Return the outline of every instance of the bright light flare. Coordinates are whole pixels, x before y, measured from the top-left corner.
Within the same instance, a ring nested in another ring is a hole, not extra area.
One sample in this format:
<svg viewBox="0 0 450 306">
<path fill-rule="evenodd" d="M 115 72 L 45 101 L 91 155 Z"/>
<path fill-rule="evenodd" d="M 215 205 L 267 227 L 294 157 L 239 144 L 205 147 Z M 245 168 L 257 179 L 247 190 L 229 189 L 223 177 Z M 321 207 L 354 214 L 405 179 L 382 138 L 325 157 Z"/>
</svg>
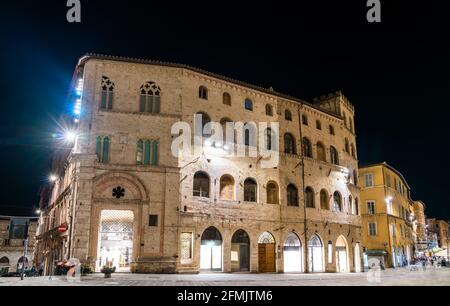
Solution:
<svg viewBox="0 0 450 306">
<path fill-rule="evenodd" d="M 77 137 L 77 134 L 73 131 L 66 131 L 64 134 L 64 140 L 69 143 L 74 143 Z"/>
</svg>

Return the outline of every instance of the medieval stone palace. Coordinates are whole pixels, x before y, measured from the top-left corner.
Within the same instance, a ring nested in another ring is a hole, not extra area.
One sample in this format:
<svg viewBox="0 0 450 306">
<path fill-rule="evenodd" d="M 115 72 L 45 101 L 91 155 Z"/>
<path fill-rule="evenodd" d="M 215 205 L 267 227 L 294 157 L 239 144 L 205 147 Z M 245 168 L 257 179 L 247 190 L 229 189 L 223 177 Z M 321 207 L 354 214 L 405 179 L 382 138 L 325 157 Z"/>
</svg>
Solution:
<svg viewBox="0 0 450 306">
<path fill-rule="evenodd" d="M 185 65 L 99 55 L 86 55 L 80 59 L 75 71 L 70 97 L 76 106 L 75 121 L 67 127 L 71 142 L 68 150 L 58 150 L 54 158 L 52 184 L 42 192 L 40 224 L 37 235 L 36 260 L 45 264 L 47 273 L 51 273 L 56 262 L 74 257 L 98 270 L 105 266 L 115 266 L 117 270 L 139 273 L 196 273 L 201 271 L 298 272 L 357 272 L 361 270 L 361 225 L 359 204 L 358 167 L 353 106 L 340 91 L 308 102 L 279 93 L 272 88 L 266 89 Z M 180 135 L 189 136 L 175 128 L 181 122 L 193 134 L 200 129 L 203 149 L 198 151 L 183 150 L 174 155 L 174 142 Z M 204 128 L 214 121 L 225 127 L 229 123 L 240 122 L 245 124 L 243 133 L 224 133 L 222 142 L 215 140 Z M 267 158 L 262 155 L 229 156 L 223 153 L 241 149 L 247 154 L 258 146 L 277 153 L 276 164 L 267 165 Z M 259 138 L 252 129 L 262 122 L 268 125 Z"/>
</svg>

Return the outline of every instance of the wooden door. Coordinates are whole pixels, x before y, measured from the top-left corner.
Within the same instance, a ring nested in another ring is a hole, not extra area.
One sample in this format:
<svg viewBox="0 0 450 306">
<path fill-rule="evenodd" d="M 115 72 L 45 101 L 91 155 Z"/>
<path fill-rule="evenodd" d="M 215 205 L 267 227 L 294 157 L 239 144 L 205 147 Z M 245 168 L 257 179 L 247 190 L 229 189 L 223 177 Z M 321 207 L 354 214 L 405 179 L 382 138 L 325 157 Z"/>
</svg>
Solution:
<svg viewBox="0 0 450 306">
<path fill-rule="evenodd" d="M 259 244 L 258 247 L 258 256 L 259 272 L 261 273 L 276 272 L 275 263 L 275 244 Z"/>
</svg>

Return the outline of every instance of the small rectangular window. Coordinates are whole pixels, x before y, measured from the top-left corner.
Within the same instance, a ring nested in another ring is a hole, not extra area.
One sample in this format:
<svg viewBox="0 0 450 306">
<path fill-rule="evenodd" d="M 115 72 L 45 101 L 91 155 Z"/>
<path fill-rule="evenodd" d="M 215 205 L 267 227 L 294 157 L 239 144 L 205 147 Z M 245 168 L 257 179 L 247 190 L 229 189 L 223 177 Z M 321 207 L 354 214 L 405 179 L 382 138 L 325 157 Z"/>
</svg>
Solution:
<svg viewBox="0 0 450 306">
<path fill-rule="evenodd" d="M 150 215 L 149 218 L 149 226 L 152 227 L 157 227 L 158 225 L 158 215 Z"/>
<path fill-rule="evenodd" d="M 365 175 L 365 187 L 372 187 L 373 185 L 373 174 L 371 173 L 369 173 Z"/>
<path fill-rule="evenodd" d="M 391 187 L 391 177 L 388 173 L 386 176 L 386 183 L 387 187 Z"/>
<path fill-rule="evenodd" d="M 373 215 L 375 214 L 375 202 L 373 201 L 368 201 L 367 204 L 368 210 L 368 214 Z"/>
<path fill-rule="evenodd" d="M 376 223 L 369 223 L 369 236 L 376 236 L 377 234 L 377 232 Z"/>
</svg>

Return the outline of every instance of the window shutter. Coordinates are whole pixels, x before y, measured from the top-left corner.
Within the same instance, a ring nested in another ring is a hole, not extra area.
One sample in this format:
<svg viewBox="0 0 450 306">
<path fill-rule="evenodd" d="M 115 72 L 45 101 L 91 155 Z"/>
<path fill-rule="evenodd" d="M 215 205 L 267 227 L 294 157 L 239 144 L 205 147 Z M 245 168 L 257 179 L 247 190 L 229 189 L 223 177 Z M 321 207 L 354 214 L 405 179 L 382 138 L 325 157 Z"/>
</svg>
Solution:
<svg viewBox="0 0 450 306">
<path fill-rule="evenodd" d="M 102 148 L 101 141 L 102 143 L 102 139 L 101 137 L 97 137 L 96 142 L 96 154 L 99 161 L 100 161 L 102 151 L 101 146 Z"/>
<path fill-rule="evenodd" d="M 145 112 L 146 110 L 146 95 L 141 94 L 140 97 L 140 112 Z"/>
<path fill-rule="evenodd" d="M 101 109 L 104 110 L 106 109 L 107 101 L 107 91 L 103 90 L 102 92 L 101 99 Z"/>
<path fill-rule="evenodd" d="M 160 107 L 161 97 L 159 96 L 155 96 L 155 111 L 153 112 L 158 113 L 160 113 Z"/>
<path fill-rule="evenodd" d="M 153 111 L 154 105 L 153 105 L 155 97 L 153 94 L 152 95 L 148 95 L 147 98 L 148 107 L 147 111 L 150 113 L 154 112 Z"/>
<path fill-rule="evenodd" d="M 109 162 L 109 151 L 110 141 L 108 137 L 105 137 L 103 141 L 103 150 L 102 159 L 102 163 L 106 163 L 105 164 Z"/>
<path fill-rule="evenodd" d="M 149 165 L 150 163 L 150 141 L 145 141 L 144 156 L 144 165 Z"/>
<path fill-rule="evenodd" d="M 108 100 L 108 109 L 111 110 L 113 109 L 113 98 L 114 94 L 113 91 L 109 91 Z"/>
<path fill-rule="evenodd" d="M 158 166 L 158 145 L 159 145 L 157 141 L 154 141 L 152 145 L 152 165 L 156 166 L 157 164 Z"/>
</svg>

